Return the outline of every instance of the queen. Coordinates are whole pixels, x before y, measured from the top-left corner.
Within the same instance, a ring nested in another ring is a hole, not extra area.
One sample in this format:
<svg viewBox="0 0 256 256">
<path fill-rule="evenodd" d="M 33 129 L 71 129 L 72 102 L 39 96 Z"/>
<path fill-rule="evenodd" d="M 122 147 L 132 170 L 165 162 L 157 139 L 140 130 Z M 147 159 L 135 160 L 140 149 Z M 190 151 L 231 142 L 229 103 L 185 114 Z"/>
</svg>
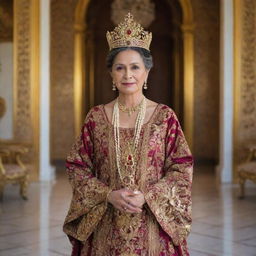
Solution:
<svg viewBox="0 0 256 256">
<path fill-rule="evenodd" d="M 113 80 L 112 89 L 118 91 L 118 97 L 110 103 L 93 107 L 88 113 L 80 134 L 67 158 L 66 165 L 73 196 L 63 229 L 68 236 L 73 246 L 72 256 L 88 256 L 164 256 L 189 255 L 187 250 L 186 239 L 190 231 L 191 219 L 191 194 L 193 159 L 174 111 L 165 105 L 151 101 L 144 96 L 143 91 L 147 89 L 147 81 L 149 72 L 153 65 L 152 57 L 149 50 L 152 34 L 146 31 L 128 14 L 123 21 L 111 32 L 107 32 L 107 39 L 110 49 L 107 59 L 107 67 Z"/>
</svg>

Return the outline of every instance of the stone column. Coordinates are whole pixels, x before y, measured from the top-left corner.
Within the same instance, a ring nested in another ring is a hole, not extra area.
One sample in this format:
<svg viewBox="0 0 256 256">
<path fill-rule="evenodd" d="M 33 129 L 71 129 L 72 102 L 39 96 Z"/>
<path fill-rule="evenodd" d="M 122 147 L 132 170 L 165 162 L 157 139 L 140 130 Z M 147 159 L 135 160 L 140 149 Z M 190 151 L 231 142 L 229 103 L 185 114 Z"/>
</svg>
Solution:
<svg viewBox="0 0 256 256">
<path fill-rule="evenodd" d="M 220 139 L 219 143 L 220 147 L 219 154 L 220 154 L 219 158 L 220 160 L 219 165 L 217 168 L 217 178 L 218 182 L 225 183 L 231 183 L 233 178 L 233 111 L 233 1 L 221 0 L 221 18 L 220 25 L 221 23 L 220 44 Z"/>
<path fill-rule="evenodd" d="M 50 11 L 50 0 L 40 0 L 40 116 L 40 132 L 39 141 L 40 139 L 39 148 L 40 155 L 39 162 L 39 177 L 41 181 L 48 181 L 54 179 L 55 175 L 55 169 L 51 166 L 50 161 L 50 112 L 50 74 L 49 70 L 50 58 Z"/>
</svg>

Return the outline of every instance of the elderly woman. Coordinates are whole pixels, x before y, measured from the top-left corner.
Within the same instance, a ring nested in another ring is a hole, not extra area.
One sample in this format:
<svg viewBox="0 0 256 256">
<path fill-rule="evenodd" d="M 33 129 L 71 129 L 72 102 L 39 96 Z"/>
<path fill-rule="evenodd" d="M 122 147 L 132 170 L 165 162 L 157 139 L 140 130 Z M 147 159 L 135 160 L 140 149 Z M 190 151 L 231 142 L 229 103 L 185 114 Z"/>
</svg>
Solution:
<svg viewBox="0 0 256 256">
<path fill-rule="evenodd" d="M 91 109 L 86 118 L 80 135 L 68 156 L 66 166 L 73 192 L 73 196 L 68 214 L 64 224 L 64 231 L 69 237 L 73 245 L 72 255 L 95 256 L 129 256 L 133 255 L 158 256 L 188 255 L 186 244 L 186 239 L 190 231 L 191 219 L 191 192 L 193 160 L 179 123 L 172 109 L 165 105 L 157 103 L 145 98 L 142 90 L 147 88 L 147 80 L 150 69 L 153 65 L 149 50 L 152 34 L 145 31 L 141 26 L 134 21 L 132 15 L 128 14 L 123 22 L 113 31 L 107 34 L 110 51 L 107 59 L 107 63 L 113 82 L 113 89 L 118 91 L 118 97 L 113 101 L 105 105 L 100 105 Z"/>
</svg>

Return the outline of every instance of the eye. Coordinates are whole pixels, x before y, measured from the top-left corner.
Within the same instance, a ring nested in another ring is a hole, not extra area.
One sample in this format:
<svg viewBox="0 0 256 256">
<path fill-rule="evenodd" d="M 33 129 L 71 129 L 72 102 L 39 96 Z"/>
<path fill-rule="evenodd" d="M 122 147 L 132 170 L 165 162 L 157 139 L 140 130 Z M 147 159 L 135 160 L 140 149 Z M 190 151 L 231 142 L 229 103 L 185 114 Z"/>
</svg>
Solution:
<svg viewBox="0 0 256 256">
<path fill-rule="evenodd" d="M 135 70 L 141 68 L 137 65 L 133 65 L 132 68 L 133 69 Z"/>
<path fill-rule="evenodd" d="M 123 69 L 123 67 L 121 66 L 116 66 L 115 70 L 116 69 L 118 71 Z"/>
</svg>

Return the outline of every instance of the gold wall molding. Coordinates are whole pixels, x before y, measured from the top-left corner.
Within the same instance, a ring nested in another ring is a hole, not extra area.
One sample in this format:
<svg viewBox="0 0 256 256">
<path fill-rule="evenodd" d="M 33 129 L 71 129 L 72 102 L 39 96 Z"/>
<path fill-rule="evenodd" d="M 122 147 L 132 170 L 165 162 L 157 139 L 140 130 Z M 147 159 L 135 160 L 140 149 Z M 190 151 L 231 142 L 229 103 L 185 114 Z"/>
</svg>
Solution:
<svg viewBox="0 0 256 256">
<path fill-rule="evenodd" d="M 183 36 L 184 58 L 184 76 L 183 80 L 184 82 L 183 86 L 184 90 L 184 131 L 191 148 L 193 148 L 193 138 L 194 116 L 194 57 L 193 53 L 194 49 L 194 37 L 193 33 L 194 27 L 192 6 L 190 0 L 178 0 L 183 13 L 182 30 Z M 84 115 L 84 104 L 89 105 L 85 100 L 84 92 L 87 85 L 85 83 L 86 79 L 85 69 L 86 71 L 85 62 L 85 51 L 86 47 L 84 42 L 86 30 L 85 21 L 88 6 L 90 1 L 88 0 L 79 0 L 76 7 L 75 14 L 75 21 L 74 28 L 75 30 L 74 49 L 74 112 L 75 134 L 78 135 L 80 131 Z"/>
<path fill-rule="evenodd" d="M 26 142 L 31 142 L 32 127 L 31 124 L 32 117 L 31 114 L 31 104 L 30 75 L 30 61 L 31 57 L 30 46 L 31 48 L 30 35 L 31 31 L 30 20 L 31 5 L 29 0 L 15 0 L 14 3 L 14 70 L 14 128 L 14 139 L 28 141 Z"/>
<path fill-rule="evenodd" d="M 51 159 L 65 159 L 68 152 L 73 143 L 75 134 L 74 129 L 74 104 L 77 104 L 74 100 L 74 77 L 73 73 L 74 67 L 74 61 L 77 61 L 74 57 L 74 14 L 77 0 L 67 0 L 63 1 L 55 0 L 51 0 L 50 10 L 51 14 L 50 23 L 51 21 L 50 38 L 50 97 L 51 113 L 50 119 L 51 129 L 50 133 L 51 139 Z M 75 28 L 78 30 L 81 28 Z"/>
<path fill-rule="evenodd" d="M 31 145 L 28 160 L 31 164 L 31 180 L 37 180 L 39 176 L 39 114 L 39 0 L 14 0 L 14 56 L 13 54 L 14 71 L 13 78 L 14 87 L 13 126 L 13 132 L 14 136 L 13 140 Z"/>
<path fill-rule="evenodd" d="M 219 125 L 220 111 L 220 34 L 220 1 L 215 1 L 195 0 L 197 1 L 192 1 L 196 26 L 194 33 L 194 98 L 194 152 L 194 156 L 197 161 L 202 161 L 214 164 L 217 164 L 219 160 L 219 133 L 220 129 Z"/>
<path fill-rule="evenodd" d="M 78 135 L 80 131 L 83 121 L 85 111 L 84 107 L 86 103 L 84 98 L 85 88 L 85 69 L 86 71 L 85 62 L 85 30 L 86 32 L 85 19 L 86 15 L 88 6 L 90 1 L 88 0 L 79 0 L 75 12 L 75 22 L 74 26 L 75 30 L 74 47 L 74 105 L 75 103 L 74 110 L 74 114 L 75 134 Z"/>
<path fill-rule="evenodd" d="M 249 0 L 234 0 L 234 76 L 234 150 L 234 177 L 237 178 L 237 165 L 246 159 L 248 148 L 251 144 L 256 144 L 256 98 L 256 40 L 255 36 L 256 26 L 256 2 Z"/>
</svg>

